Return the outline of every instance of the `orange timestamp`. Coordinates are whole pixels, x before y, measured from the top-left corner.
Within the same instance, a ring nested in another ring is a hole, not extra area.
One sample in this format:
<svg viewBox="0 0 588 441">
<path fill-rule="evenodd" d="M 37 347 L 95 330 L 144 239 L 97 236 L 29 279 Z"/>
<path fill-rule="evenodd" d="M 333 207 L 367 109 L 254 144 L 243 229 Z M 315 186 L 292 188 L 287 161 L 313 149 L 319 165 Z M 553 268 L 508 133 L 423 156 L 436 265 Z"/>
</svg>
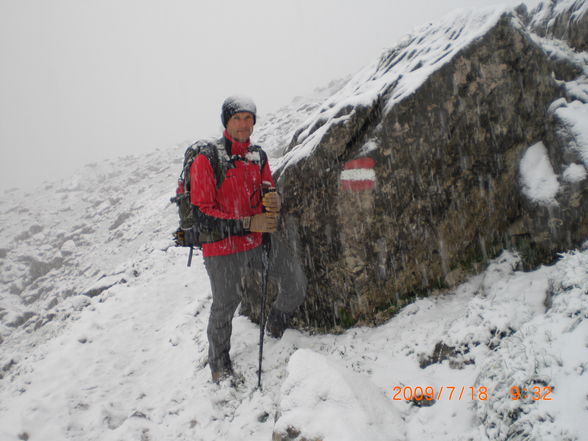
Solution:
<svg viewBox="0 0 588 441">
<path fill-rule="evenodd" d="M 545 400 L 546 401 L 551 401 L 552 399 L 550 396 L 552 392 L 552 386 L 535 386 L 528 388 L 516 386 L 510 387 L 511 400 L 527 399 L 529 398 L 535 401 Z"/>
<path fill-rule="evenodd" d="M 487 387 L 461 386 L 441 386 L 437 388 L 430 386 L 423 387 L 419 386 L 414 387 L 410 386 L 396 386 L 392 388 L 394 393 L 392 399 L 396 401 L 440 401 L 441 399 L 452 400 L 479 400 L 483 401 L 488 399 L 489 392 Z"/>
</svg>

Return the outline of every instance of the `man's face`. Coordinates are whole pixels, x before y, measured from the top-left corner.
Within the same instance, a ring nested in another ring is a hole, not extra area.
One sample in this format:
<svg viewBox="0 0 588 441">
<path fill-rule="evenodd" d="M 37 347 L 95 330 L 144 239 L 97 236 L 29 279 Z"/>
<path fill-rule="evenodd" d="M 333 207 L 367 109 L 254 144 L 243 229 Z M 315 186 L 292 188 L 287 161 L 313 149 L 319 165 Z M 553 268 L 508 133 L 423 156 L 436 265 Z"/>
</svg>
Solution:
<svg viewBox="0 0 588 441">
<path fill-rule="evenodd" d="M 252 114 L 248 112 L 239 112 L 235 114 L 228 120 L 226 128 L 229 135 L 235 140 L 240 142 L 244 142 L 248 141 L 253 131 L 254 121 Z"/>
</svg>

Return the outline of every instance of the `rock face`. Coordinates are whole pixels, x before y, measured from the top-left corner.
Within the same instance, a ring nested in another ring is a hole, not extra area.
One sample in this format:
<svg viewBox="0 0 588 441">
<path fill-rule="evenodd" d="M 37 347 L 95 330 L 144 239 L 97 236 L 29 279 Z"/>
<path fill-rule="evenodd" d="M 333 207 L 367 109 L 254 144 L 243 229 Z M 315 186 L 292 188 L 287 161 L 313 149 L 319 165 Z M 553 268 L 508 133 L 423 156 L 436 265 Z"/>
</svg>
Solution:
<svg viewBox="0 0 588 441">
<path fill-rule="evenodd" d="M 541 36 L 566 40 L 571 47 L 582 52 L 588 50 L 588 3 L 584 0 L 559 0 L 561 1 L 546 2 L 542 3 L 533 10 L 530 17 L 530 28 L 536 33 Z"/>
<path fill-rule="evenodd" d="M 489 10 L 453 15 L 440 24 L 427 26 L 382 56 L 378 63 L 363 70 L 325 103 L 296 133 L 276 172 L 284 196 L 285 228 L 306 269 L 309 280 L 309 294 L 299 318 L 311 326 L 326 329 L 386 318 L 413 297 L 456 285 L 504 248 L 518 248 L 530 266 L 549 261 L 557 251 L 579 245 L 588 235 L 585 176 L 588 154 L 584 156 L 575 116 L 566 121 L 566 110 L 587 102 L 569 103 L 588 90 L 580 81 L 575 88 L 567 87 L 554 76 L 555 63 L 523 21 L 533 22 L 527 14 L 522 21 L 514 11 Z M 554 193 L 552 199 L 533 199 L 534 192 L 525 191 L 521 182 L 528 178 L 531 187 L 542 187 L 543 180 L 533 179 L 533 155 L 526 155 L 528 148 L 542 142 L 544 146 L 537 157 L 553 164 Z M 576 30 L 565 35 L 580 35 L 586 28 L 585 15 L 578 18 L 579 2 L 574 2 Z M 583 76 L 582 61 L 570 60 Z M 522 158 L 527 156 L 530 166 L 522 167 Z M 570 97 L 571 90 L 576 90 L 576 98 Z M 572 178 L 562 179 L 566 171 Z"/>
</svg>

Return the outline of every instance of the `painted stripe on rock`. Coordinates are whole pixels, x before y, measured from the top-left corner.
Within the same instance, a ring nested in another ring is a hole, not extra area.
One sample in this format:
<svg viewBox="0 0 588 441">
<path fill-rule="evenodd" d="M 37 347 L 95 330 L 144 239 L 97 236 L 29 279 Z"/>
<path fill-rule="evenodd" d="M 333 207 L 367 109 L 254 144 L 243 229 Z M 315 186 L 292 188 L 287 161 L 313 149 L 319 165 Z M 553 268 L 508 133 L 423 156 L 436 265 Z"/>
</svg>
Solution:
<svg viewBox="0 0 588 441">
<path fill-rule="evenodd" d="M 374 180 L 375 182 L 376 177 L 375 170 L 371 169 L 367 169 L 361 168 L 363 169 L 352 169 L 342 170 L 340 178 L 342 180 L 353 180 L 357 181 L 362 180 Z"/>
<path fill-rule="evenodd" d="M 374 188 L 376 181 L 376 174 L 373 168 L 376 164 L 374 159 L 366 157 L 351 160 L 345 163 L 340 176 L 340 185 L 343 190 L 352 191 L 357 191 L 370 190 Z"/>
<path fill-rule="evenodd" d="M 375 160 L 371 158 L 367 157 L 362 157 L 364 158 L 360 158 L 352 160 L 346 162 L 344 166 L 344 169 L 352 169 L 369 168 L 373 168 L 375 165 Z"/>
</svg>

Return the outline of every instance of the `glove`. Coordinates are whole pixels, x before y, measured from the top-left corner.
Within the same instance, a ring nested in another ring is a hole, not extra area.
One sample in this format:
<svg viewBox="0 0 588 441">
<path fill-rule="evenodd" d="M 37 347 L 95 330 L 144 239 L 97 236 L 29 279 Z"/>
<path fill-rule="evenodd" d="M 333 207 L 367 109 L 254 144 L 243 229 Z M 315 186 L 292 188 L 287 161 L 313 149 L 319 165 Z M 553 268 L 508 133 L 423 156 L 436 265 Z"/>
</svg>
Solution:
<svg viewBox="0 0 588 441">
<path fill-rule="evenodd" d="M 277 213 L 272 213 L 268 212 L 255 215 L 250 218 L 250 224 L 248 229 L 252 232 L 271 233 L 275 232 L 277 229 L 277 225 L 278 217 Z"/>
<path fill-rule="evenodd" d="M 277 191 L 269 191 L 263 196 L 262 203 L 264 207 L 267 212 L 275 213 L 279 213 L 281 206 L 281 199 Z"/>
</svg>

